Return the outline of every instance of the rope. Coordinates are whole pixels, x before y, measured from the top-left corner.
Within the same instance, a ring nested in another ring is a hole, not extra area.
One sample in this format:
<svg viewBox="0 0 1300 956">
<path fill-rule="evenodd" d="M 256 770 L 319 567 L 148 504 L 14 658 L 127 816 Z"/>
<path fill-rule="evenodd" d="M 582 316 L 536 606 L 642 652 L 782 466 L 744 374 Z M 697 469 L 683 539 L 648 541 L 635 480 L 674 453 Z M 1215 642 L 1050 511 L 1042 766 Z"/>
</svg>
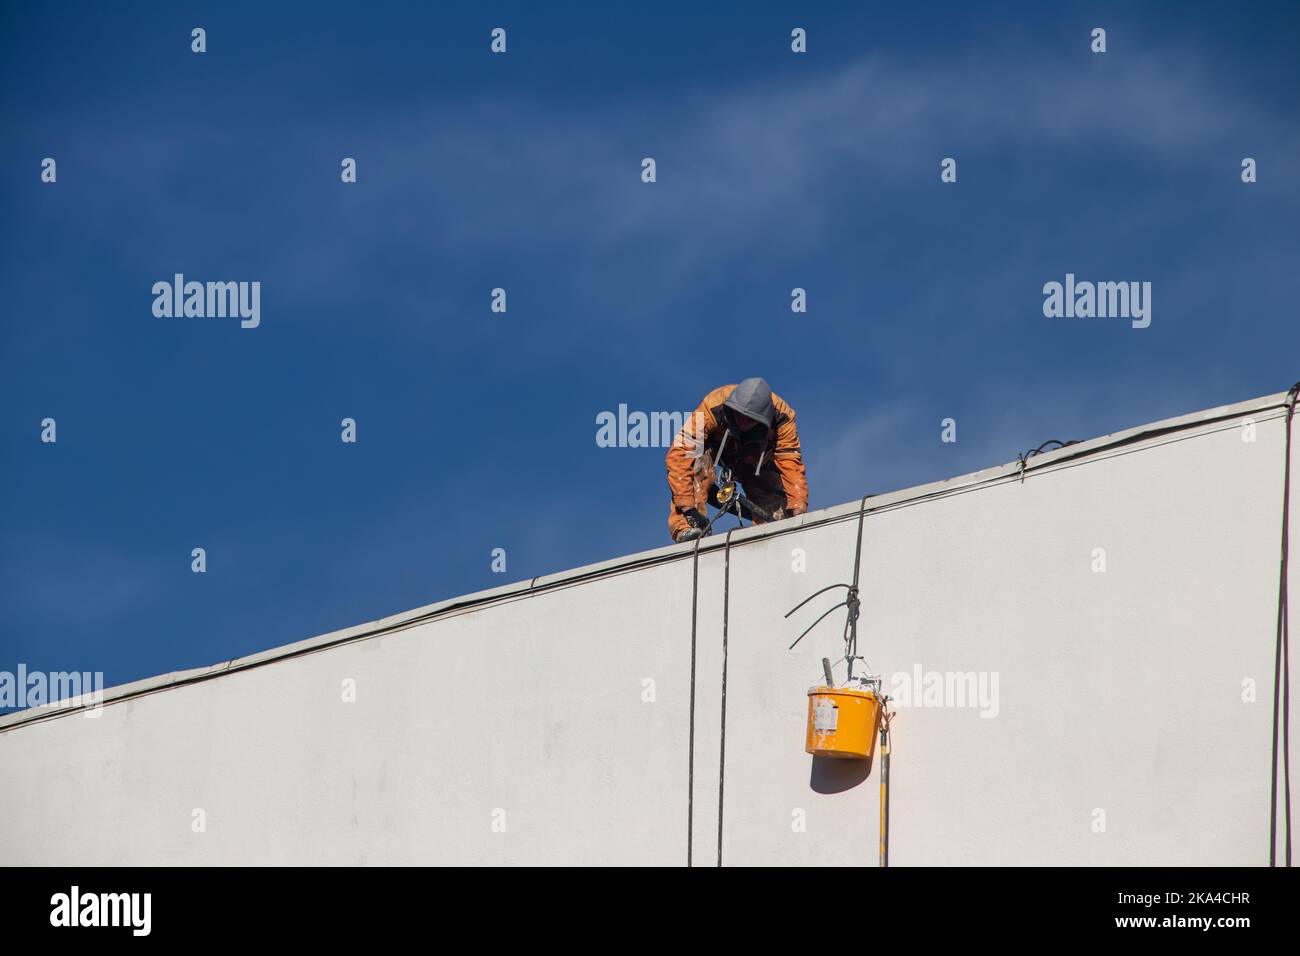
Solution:
<svg viewBox="0 0 1300 956">
<path fill-rule="evenodd" d="M 856 624 L 859 614 L 858 586 L 860 567 L 862 535 L 867 500 L 873 496 L 867 495 L 861 499 L 858 520 L 858 530 L 855 551 L 854 570 L 852 584 L 838 583 L 823 588 L 806 598 L 784 615 L 787 619 L 801 608 L 818 596 L 828 591 L 841 587 L 848 589 L 845 599 L 830 608 L 821 615 L 790 644 L 788 649 L 792 649 L 827 616 L 842 606 L 847 608 L 844 638 L 846 645 L 846 660 L 855 652 L 856 642 Z"/>
<path fill-rule="evenodd" d="M 691 648 L 688 762 L 688 806 L 687 867 L 693 866 L 693 810 L 694 776 L 695 713 L 697 656 L 698 585 L 699 551 L 704 534 L 695 539 L 693 551 L 691 633 Z M 724 582 L 724 609 L 723 642 L 724 656 L 722 721 L 725 735 L 725 704 L 727 617 L 729 578 L 729 561 L 732 529 L 728 530 L 725 543 L 726 555 L 726 568 Z M 719 867 L 721 864 L 721 806 L 722 790 L 720 769 L 719 804 Z M 706 535 L 710 531 L 714 522 L 728 511 L 724 510 L 715 515 L 705 528 Z"/>
<path fill-rule="evenodd" d="M 727 531 L 724 552 L 724 592 L 722 644 L 722 661 L 720 751 L 718 795 L 718 823 L 717 866 L 722 867 L 725 766 L 726 711 L 727 699 L 729 598 L 729 567 L 731 538 L 734 528 Z"/>
<path fill-rule="evenodd" d="M 862 535 L 863 531 L 866 506 L 867 501 L 872 495 L 866 495 L 861 499 L 858 520 L 858 535 L 855 553 L 854 570 L 852 584 L 856 590 L 859 580 Z"/>
<path fill-rule="evenodd" d="M 687 867 L 692 867 L 693 839 L 693 784 L 695 725 L 696 661 L 697 608 L 698 604 L 698 561 L 701 538 L 696 538 L 693 557 L 693 569 L 691 631 L 690 700 L 689 714 L 688 775 L 688 802 Z"/>
<path fill-rule="evenodd" d="M 1269 866 L 1277 866 L 1277 807 L 1279 730 L 1279 704 L 1281 708 L 1281 737 L 1283 772 L 1284 814 L 1284 866 L 1291 867 L 1291 809 L 1289 767 L 1289 632 L 1288 583 L 1290 470 L 1292 436 L 1291 425 L 1300 388 L 1300 381 L 1288 391 L 1285 424 L 1285 453 L 1278 605 L 1275 669 L 1270 800 L 1271 800 Z"/>
<path fill-rule="evenodd" d="M 847 608 L 844 638 L 846 646 L 847 677 L 851 679 L 853 667 L 852 662 L 857 650 L 857 622 L 860 614 L 859 579 L 866 503 L 870 495 L 865 495 L 860 502 L 853 575 L 852 582 L 848 590 L 845 602 Z"/>
<path fill-rule="evenodd" d="M 687 867 L 693 866 L 693 815 L 695 715 L 697 647 L 698 590 L 699 549 L 704 537 L 709 534 L 715 522 L 725 514 L 734 512 L 741 521 L 739 499 L 732 500 L 709 521 L 700 536 L 695 539 L 693 551 L 691 635 L 690 691 L 688 761 L 688 804 Z M 723 634 L 723 685 L 722 718 L 725 749 L 725 706 L 726 672 L 727 620 L 729 578 L 729 562 L 732 528 L 727 531 L 725 543 L 724 611 Z M 721 866 L 722 796 L 722 767 L 720 766 L 719 801 L 719 825 L 718 865 Z"/>
<path fill-rule="evenodd" d="M 1025 474 L 1029 458 L 1044 453 L 1049 445 L 1056 445 L 1058 450 L 1073 445 L 1080 444 L 1080 440 L 1061 441 L 1056 439 L 1051 439 L 1044 442 L 1035 448 L 1018 455 L 1019 473 L 1019 480 L 1023 484 Z"/>
</svg>

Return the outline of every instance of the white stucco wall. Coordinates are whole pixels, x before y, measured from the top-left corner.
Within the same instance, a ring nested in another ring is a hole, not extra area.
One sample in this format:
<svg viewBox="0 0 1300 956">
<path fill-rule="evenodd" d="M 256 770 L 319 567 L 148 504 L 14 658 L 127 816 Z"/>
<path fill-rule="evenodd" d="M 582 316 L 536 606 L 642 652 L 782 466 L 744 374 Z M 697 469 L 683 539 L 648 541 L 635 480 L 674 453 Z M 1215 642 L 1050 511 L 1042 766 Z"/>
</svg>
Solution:
<svg viewBox="0 0 1300 956">
<path fill-rule="evenodd" d="M 1011 466 L 872 499 L 864 530 L 861 648 L 881 672 L 974 672 L 998 683 L 995 716 L 971 707 L 900 707 L 894 726 L 892 864 L 1266 864 L 1273 670 L 1282 480 L 1282 395 L 1176 419 L 1164 434 L 1110 436 L 1037 459 L 1022 483 Z M 467 597 L 224 665 L 111 690 L 100 714 L 28 712 L 0 719 L 0 861 L 10 864 L 396 863 L 684 865 L 687 856 L 692 549 L 674 547 Z M 788 622 L 781 615 L 813 591 L 851 576 L 857 502 L 732 537 L 723 852 L 725 864 L 876 864 L 878 766 L 815 761 L 802 752 L 807 687 L 819 681 L 821 657 L 839 655 L 839 612 L 790 652 L 788 643 L 836 598 L 828 594 Z M 697 653 L 693 860 L 711 866 L 717 857 L 723 541 L 701 550 Z M 1257 441 L 1242 441 L 1241 419 L 1256 419 Z M 356 703 L 342 702 L 343 680 L 356 681 Z M 807 571 L 792 571 L 794 548 L 804 549 Z M 194 809 L 205 811 L 206 832 L 191 830 Z M 1095 548 L 1105 548 L 1106 572 L 1093 571 Z M 1243 701 L 1243 681 L 1255 681 L 1256 701 Z"/>
</svg>

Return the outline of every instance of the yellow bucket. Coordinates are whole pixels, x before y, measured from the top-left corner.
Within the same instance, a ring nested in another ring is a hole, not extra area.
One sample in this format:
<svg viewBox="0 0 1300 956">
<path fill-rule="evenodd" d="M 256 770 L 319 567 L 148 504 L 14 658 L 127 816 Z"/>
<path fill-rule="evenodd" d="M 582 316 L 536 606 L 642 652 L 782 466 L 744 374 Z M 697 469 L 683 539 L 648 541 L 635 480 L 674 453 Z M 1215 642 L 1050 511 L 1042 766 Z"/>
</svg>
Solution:
<svg viewBox="0 0 1300 956">
<path fill-rule="evenodd" d="M 815 756 L 854 759 L 871 759 L 878 733 L 881 708 L 879 700 L 872 691 L 841 687 L 815 686 L 808 690 L 808 713 L 806 739 L 806 752 Z"/>
</svg>

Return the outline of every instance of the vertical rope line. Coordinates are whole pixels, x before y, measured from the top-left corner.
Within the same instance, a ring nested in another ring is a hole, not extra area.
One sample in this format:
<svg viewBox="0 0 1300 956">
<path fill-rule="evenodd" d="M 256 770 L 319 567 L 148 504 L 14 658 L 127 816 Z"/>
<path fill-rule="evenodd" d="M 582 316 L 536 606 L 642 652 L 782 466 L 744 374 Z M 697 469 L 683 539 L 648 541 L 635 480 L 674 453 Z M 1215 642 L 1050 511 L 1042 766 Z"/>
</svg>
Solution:
<svg viewBox="0 0 1300 956">
<path fill-rule="evenodd" d="M 729 601 L 729 562 L 731 539 L 734 528 L 727 531 L 724 552 L 724 574 L 722 656 L 719 780 L 718 793 L 718 817 L 717 866 L 722 867 L 723 844 L 726 715 L 727 695 L 728 653 Z"/>
<path fill-rule="evenodd" d="M 1270 803 L 1270 833 L 1269 866 L 1277 866 L 1277 796 L 1278 788 L 1279 706 L 1281 710 L 1281 732 L 1284 808 L 1284 866 L 1291 867 L 1291 809 L 1289 773 L 1289 621 L 1288 592 L 1289 515 L 1292 433 L 1291 425 L 1297 399 L 1300 395 L 1300 382 L 1288 392 L 1284 447 L 1285 452 L 1278 609 L 1275 667 Z"/>
<path fill-rule="evenodd" d="M 699 548 L 702 538 L 696 538 L 693 557 L 692 609 L 691 614 L 691 638 L 690 693 L 688 742 L 688 800 L 687 867 L 692 867 L 693 845 L 693 781 L 694 759 L 695 724 L 696 670 L 696 646 L 698 591 L 698 566 Z"/>
<path fill-rule="evenodd" d="M 847 595 L 847 611 L 845 629 L 845 656 L 847 668 L 847 678 L 852 678 L 853 666 L 853 658 L 857 652 L 857 624 L 859 605 L 859 579 L 861 560 L 861 554 L 866 502 L 870 495 L 865 495 L 860 502 L 852 582 Z"/>
<path fill-rule="evenodd" d="M 860 504 L 855 553 L 854 569 L 852 583 L 854 588 L 857 588 L 859 581 L 862 536 L 863 532 L 866 502 L 870 495 L 867 495 L 862 498 Z"/>
</svg>

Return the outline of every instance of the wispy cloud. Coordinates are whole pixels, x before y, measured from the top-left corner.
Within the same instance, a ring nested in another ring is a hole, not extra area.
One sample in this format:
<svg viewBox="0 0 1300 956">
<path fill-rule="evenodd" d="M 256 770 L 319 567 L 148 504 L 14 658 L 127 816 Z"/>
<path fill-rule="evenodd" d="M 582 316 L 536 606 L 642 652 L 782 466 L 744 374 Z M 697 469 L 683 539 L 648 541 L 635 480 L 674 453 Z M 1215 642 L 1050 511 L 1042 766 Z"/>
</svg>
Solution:
<svg viewBox="0 0 1300 956">
<path fill-rule="evenodd" d="M 875 56 L 799 81 L 763 81 L 580 113 L 541 109 L 524 94 L 431 106 L 421 115 L 384 113 L 356 117 L 347 138 L 357 145 L 364 204 L 346 190 L 321 188 L 338 177 L 331 164 L 285 189 L 268 168 L 240 185 L 266 191 L 257 199 L 278 222 L 296 223 L 300 241 L 248 234 L 246 255 L 264 257 L 283 294 L 306 302 L 372 285 L 384 262 L 421 256 L 443 267 L 467 267 L 486 256 L 521 256 L 544 246 L 548 259 L 571 259 L 571 282 L 591 294 L 630 276 L 651 275 L 660 291 L 651 307 L 662 308 L 682 286 L 766 248 L 778 237 L 786 254 L 820 247 L 846 205 L 869 211 L 889 202 L 889 193 L 917 180 L 919 156 L 930 166 L 952 150 L 969 159 L 1005 149 L 1133 149 L 1163 162 L 1225 143 L 1258 142 L 1262 131 L 1290 130 L 1276 147 L 1296 152 L 1294 124 L 1276 122 L 1259 104 L 1214 84 L 1193 55 L 1166 51 L 1096 63 L 1045 56 L 990 70 L 974 60 L 921 69 Z M 107 206 L 106 229 L 129 213 L 133 227 L 120 253 L 140 269 L 158 271 L 183 206 L 212 238 L 214 255 L 230 231 L 248 231 L 249 205 L 227 203 L 223 190 L 189 180 L 185 173 L 195 155 L 222 149 L 222 137 L 208 124 L 178 120 L 179 126 L 139 128 L 145 115 L 93 117 L 81 134 L 82 149 L 113 161 L 114 176 L 148 182 L 172 201 L 138 207 L 135 189 L 101 189 L 88 199 Z M 326 131 L 305 115 L 283 122 L 274 133 L 283 146 L 317 159 L 339 152 L 337 120 Z M 639 181 L 639 162 L 647 154 L 659 161 L 659 182 L 647 189 Z M 863 242 L 886 242 L 864 221 Z M 192 235 L 191 250 L 202 249 L 203 235 Z"/>
</svg>

